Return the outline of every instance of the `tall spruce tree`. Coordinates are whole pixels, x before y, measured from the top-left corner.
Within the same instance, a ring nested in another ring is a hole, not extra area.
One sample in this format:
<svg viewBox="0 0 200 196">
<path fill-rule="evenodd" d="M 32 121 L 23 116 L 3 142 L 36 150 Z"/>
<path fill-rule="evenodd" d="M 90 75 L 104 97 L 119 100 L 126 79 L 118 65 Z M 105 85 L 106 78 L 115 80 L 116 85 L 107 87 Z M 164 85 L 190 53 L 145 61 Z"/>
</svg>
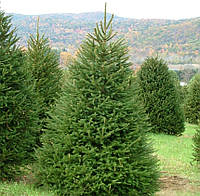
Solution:
<svg viewBox="0 0 200 196">
<path fill-rule="evenodd" d="M 200 74 L 198 73 L 193 77 L 188 85 L 187 94 L 184 107 L 185 116 L 186 120 L 190 123 L 196 124 L 200 123 Z"/>
<path fill-rule="evenodd" d="M 34 84 L 25 64 L 25 56 L 20 48 L 16 44 L 18 40 L 15 34 L 15 29 L 12 28 L 11 21 L 11 16 L 6 16 L 4 12 L 0 11 L 0 180 L 12 179 L 20 172 L 19 168 L 24 164 L 28 163 L 32 158 L 33 149 L 36 144 L 36 136 L 39 129 L 38 126 L 38 119 L 37 106 L 36 102 L 37 98 L 34 93 Z"/>
<path fill-rule="evenodd" d="M 30 35 L 28 42 L 28 47 L 27 56 L 29 67 L 32 72 L 36 85 L 35 89 L 40 99 L 40 112 L 39 116 L 42 123 L 44 126 L 44 122 L 47 116 L 47 112 L 52 108 L 50 107 L 54 105 L 56 99 L 58 98 L 60 93 L 61 93 L 61 87 L 62 71 L 59 67 L 59 59 L 58 55 L 56 55 L 55 51 L 52 50 L 49 44 L 48 38 L 45 38 L 45 35 L 40 36 L 39 31 L 39 19 L 38 17 L 37 25 L 37 29 L 36 36 Z"/>
<path fill-rule="evenodd" d="M 164 133 L 174 135 L 179 135 L 184 132 L 184 119 L 183 110 L 180 101 L 179 94 L 175 85 L 174 80 L 168 70 L 168 66 L 163 60 L 156 57 L 148 57 L 142 65 L 140 71 L 138 71 L 138 81 L 140 88 L 140 95 L 143 102 L 151 124 L 153 127 L 152 131 L 158 133 Z"/>
<path fill-rule="evenodd" d="M 56 105 L 55 111 L 51 111 L 46 130 L 42 138 L 42 147 L 37 150 L 36 154 L 37 160 L 34 173 L 38 183 L 56 191 L 60 195 L 152 195 L 158 188 L 158 178 L 159 174 L 157 165 L 157 161 L 152 154 L 152 147 L 147 136 L 147 132 L 149 127 L 146 121 L 146 116 L 137 98 L 137 86 L 133 79 L 132 72 L 129 67 L 127 46 L 123 40 L 119 39 L 112 41 L 114 35 L 112 31 L 112 18 L 106 23 L 106 10 L 105 8 L 104 22 L 96 26 L 93 34 L 89 34 L 87 38 L 82 45 L 75 61 L 69 68 L 69 77 L 64 88 L 63 95 Z"/>
</svg>

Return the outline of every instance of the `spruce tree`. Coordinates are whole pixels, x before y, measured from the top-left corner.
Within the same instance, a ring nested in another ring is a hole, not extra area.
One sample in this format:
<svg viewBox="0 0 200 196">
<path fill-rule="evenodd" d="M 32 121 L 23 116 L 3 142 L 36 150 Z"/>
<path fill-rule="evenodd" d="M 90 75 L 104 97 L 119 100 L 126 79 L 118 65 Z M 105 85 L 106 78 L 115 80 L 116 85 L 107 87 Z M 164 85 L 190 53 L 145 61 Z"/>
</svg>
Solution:
<svg viewBox="0 0 200 196">
<path fill-rule="evenodd" d="M 183 110 L 181 106 L 179 95 L 173 78 L 168 70 L 168 66 L 163 60 L 156 57 L 148 57 L 145 61 L 141 66 L 141 68 L 138 72 L 138 81 L 140 88 L 140 95 L 145 107 L 146 113 L 148 114 L 150 123 L 153 127 L 152 131 L 156 133 L 164 133 L 174 135 L 180 135 L 184 130 L 184 119 Z"/>
<path fill-rule="evenodd" d="M 34 173 L 38 184 L 46 186 L 54 190 L 60 195 L 152 195 L 158 188 L 158 177 L 159 175 L 156 158 L 152 155 L 152 147 L 147 134 L 149 127 L 146 121 L 146 116 L 138 99 L 137 94 L 137 86 L 133 79 L 132 71 L 129 67 L 127 46 L 122 39 L 111 40 L 115 35 L 112 31 L 112 18 L 106 23 L 106 11 L 105 9 L 104 22 L 96 26 L 93 34 L 89 34 L 79 50 L 77 57 L 73 64 L 69 68 L 69 77 L 64 88 L 64 93 L 56 105 L 55 110 L 51 112 L 48 120 L 47 127 L 42 137 L 42 147 L 36 151 L 37 161 L 35 165 Z"/>
<path fill-rule="evenodd" d="M 17 45 L 18 38 L 15 34 L 15 30 L 11 24 L 11 16 L 6 16 L 4 12 L 0 11 L 0 180 L 13 179 L 20 171 L 20 167 L 32 160 L 32 156 L 36 142 L 36 136 L 39 129 L 38 126 L 38 119 L 37 106 L 36 102 L 37 98 L 34 92 L 34 83 L 25 63 L 25 56 L 21 49 Z"/>
<path fill-rule="evenodd" d="M 39 20 L 38 18 L 36 36 L 30 35 L 28 42 L 28 47 L 27 56 L 28 64 L 34 78 L 35 82 L 35 89 L 40 99 L 40 119 L 43 125 L 47 116 L 47 113 L 51 108 L 54 104 L 56 99 L 59 98 L 59 94 L 61 93 L 61 87 L 62 71 L 59 67 L 59 59 L 58 55 L 56 55 L 55 51 L 52 50 L 49 44 L 48 38 L 45 38 L 45 35 L 40 36 L 39 31 Z"/>
<path fill-rule="evenodd" d="M 193 156 L 194 154 L 194 160 L 197 161 L 197 162 L 200 166 L 200 127 L 197 128 L 199 129 L 197 129 L 195 134 L 193 138 L 193 140 L 194 146 L 193 144 L 194 151 Z"/>
<path fill-rule="evenodd" d="M 189 123 L 198 124 L 200 119 L 200 74 L 198 73 L 193 77 L 188 85 L 187 95 L 186 98 L 184 107 L 185 117 L 186 119 Z"/>
<path fill-rule="evenodd" d="M 170 76 L 172 79 L 174 83 L 176 90 L 177 88 L 177 93 L 179 101 L 183 104 L 183 98 L 184 96 L 183 95 L 182 88 L 180 84 L 180 81 L 176 72 L 172 70 L 169 70 Z"/>
</svg>

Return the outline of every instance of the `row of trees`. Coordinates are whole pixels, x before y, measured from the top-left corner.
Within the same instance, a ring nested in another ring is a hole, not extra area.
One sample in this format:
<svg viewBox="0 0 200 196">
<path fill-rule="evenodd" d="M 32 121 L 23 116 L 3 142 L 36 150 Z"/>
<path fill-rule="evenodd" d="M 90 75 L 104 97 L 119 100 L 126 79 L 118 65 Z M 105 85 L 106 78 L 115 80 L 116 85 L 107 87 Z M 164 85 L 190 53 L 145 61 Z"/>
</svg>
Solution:
<svg viewBox="0 0 200 196">
<path fill-rule="evenodd" d="M 15 29 L 11 29 L 11 18 L 0 11 L 1 32 L 0 61 L 0 116 L 1 120 L 0 131 L 0 180 L 13 179 L 23 166 L 34 161 L 33 172 L 37 184 L 46 186 L 61 195 L 115 195 L 153 195 L 159 188 L 159 177 L 158 160 L 154 157 L 152 145 L 147 133 L 151 131 L 158 133 L 162 132 L 174 135 L 180 135 L 184 130 L 184 121 L 176 86 L 169 72 L 166 64 L 158 58 L 149 58 L 145 61 L 137 75 L 133 75 L 130 65 L 127 46 L 123 39 L 111 40 L 115 35 L 112 31 L 112 17 L 107 23 L 105 10 L 104 21 L 97 25 L 93 34 L 89 34 L 79 50 L 76 58 L 69 67 L 65 83 L 61 84 L 62 73 L 58 66 L 58 59 L 55 54 L 50 48 L 48 41 L 44 36 L 40 36 L 37 28 L 36 37 L 30 35 L 27 51 L 22 51 L 17 45 L 17 38 L 15 34 Z M 199 145 L 199 135 L 195 135 L 195 142 Z M 194 152 L 200 152 L 197 144 Z"/>
<path fill-rule="evenodd" d="M 61 90 L 60 78 L 62 73 L 58 66 L 59 61 L 51 50 L 47 41 L 44 37 L 40 37 L 38 31 L 36 37 L 30 36 L 28 43 L 28 51 L 23 51 L 17 44 L 18 39 L 15 33 L 16 30 L 12 28 L 10 16 L 6 16 L 1 10 L 0 15 L 0 161 L 0 179 L 11 179 L 18 174 L 22 165 L 29 163 L 33 160 L 34 147 L 35 149 L 39 143 L 39 139 L 40 135 L 44 126 L 44 120 L 47 116 L 47 111 L 50 109 Z"/>
<path fill-rule="evenodd" d="M 200 75 L 198 72 L 191 80 L 188 86 L 187 91 L 187 96 L 186 96 L 184 105 L 185 117 L 188 122 L 191 123 L 199 125 L 200 123 Z M 200 163 L 200 128 L 198 128 L 196 133 L 193 139 L 194 143 L 194 157 L 197 162 Z"/>
<path fill-rule="evenodd" d="M 141 69 L 137 73 L 137 80 L 140 87 L 139 94 L 143 103 L 145 107 L 145 110 L 148 115 L 150 123 L 153 127 L 152 131 L 156 133 L 162 133 L 174 135 L 181 135 L 184 131 L 184 121 L 195 124 L 199 125 L 200 121 L 200 74 L 198 73 L 191 79 L 187 87 L 181 87 L 179 82 L 178 77 L 175 72 L 168 70 L 167 64 L 163 60 L 158 58 L 159 57 L 153 58 L 152 57 L 146 59 L 144 63 L 141 65 Z M 199 164 L 200 160 L 200 128 L 198 128 L 195 135 L 193 139 L 194 145 L 194 158 Z"/>
</svg>

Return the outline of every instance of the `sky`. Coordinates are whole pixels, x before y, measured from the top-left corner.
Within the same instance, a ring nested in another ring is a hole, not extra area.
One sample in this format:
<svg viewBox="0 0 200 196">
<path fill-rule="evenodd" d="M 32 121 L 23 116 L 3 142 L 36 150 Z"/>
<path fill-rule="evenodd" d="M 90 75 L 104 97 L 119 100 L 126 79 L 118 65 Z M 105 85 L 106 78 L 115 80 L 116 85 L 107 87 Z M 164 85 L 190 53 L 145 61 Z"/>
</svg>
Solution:
<svg viewBox="0 0 200 196">
<path fill-rule="evenodd" d="M 87 12 L 104 11 L 104 3 L 107 2 L 107 12 L 112 13 L 118 16 L 130 18 L 145 19 L 182 19 L 189 18 L 200 17 L 200 0 L 0 0 L 1 4 L 1 9 L 8 13 L 17 13 L 29 15 L 35 15 L 53 13 L 78 13 Z"/>
</svg>

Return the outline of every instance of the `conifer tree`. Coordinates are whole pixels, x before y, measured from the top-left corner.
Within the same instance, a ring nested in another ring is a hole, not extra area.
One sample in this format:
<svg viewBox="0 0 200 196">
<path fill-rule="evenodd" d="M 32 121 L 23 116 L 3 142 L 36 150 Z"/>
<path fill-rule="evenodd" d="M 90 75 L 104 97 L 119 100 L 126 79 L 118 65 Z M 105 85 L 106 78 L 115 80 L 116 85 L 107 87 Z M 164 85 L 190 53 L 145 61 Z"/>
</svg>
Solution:
<svg viewBox="0 0 200 196">
<path fill-rule="evenodd" d="M 38 126 L 38 119 L 37 106 L 35 101 L 37 98 L 33 90 L 34 88 L 34 84 L 25 64 L 25 56 L 21 49 L 17 45 L 18 38 L 15 34 L 15 30 L 11 24 L 11 16 L 6 16 L 4 12 L 0 11 L 0 180 L 13 179 L 20 172 L 19 168 L 24 164 L 29 163 L 32 159 L 33 150 L 36 145 L 36 136 L 39 129 Z"/>
<path fill-rule="evenodd" d="M 184 119 L 183 110 L 180 101 L 179 94 L 175 85 L 174 80 L 168 70 L 167 64 L 161 59 L 157 57 L 148 57 L 142 65 L 140 71 L 138 71 L 138 81 L 140 88 L 140 95 L 145 107 L 146 113 L 148 114 L 150 123 L 153 127 L 152 131 L 158 133 L 164 133 L 173 135 L 177 135 L 181 134 L 184 130 Z"/>
<path fill-rule="evenodd" d="M 183 95 L 182 88 L 180 84 L 180 81 L 176 72 L 172 70 L 169 70 L 170 76 L 172 79 L 174 83 L 176 90 L 177 88 L 177 93 L 179 101 L 183 104 Z"/>
<path fill-rule="evenodd" d="M 137 86 L 133 79 L 133 77 L 128 60 L 128 51 L 127 46 L 122 39 L 112 40 L 115 34 L 112 31 L 112 18 L 106 23 L 106 10 L 105 8 L 104 22 L 96 26 L 93 34 L 89 34 L 79 50 L 77 57 L 72 66 L 69 67 L 69 77 L 64 88 L 64 93 L 56 105 L 55 110 L 51 112 L 48 120 L 47 127 L 42 137 L 42 147 L 38 149 L 36 153 L 37 161 L 35 165 L 35 175 L 38 184 L 46 186 L 54 190 L 60 195 L 148 195 L 152 195 L 158 188 L 158 178 L 159 174 L 157 165 L 157 161 L 152 154 L 152 147 L 147 136 L 147 132 L 149 127 L 146 121 L 146 116 L 137 98 Z"/>
<path fill-rule="evenodd" d="M 194 151 L 193 156 L 194 154 L 194 160 L 197 161 L 197 162 L 200 166 L 200 127 L 197 128 L 199 129 L 197 129 L 195 134 L 193 138 L 193 144 L 194 142 L 193 148 L 194 146 Z"/>
<path fill-rule="evenodd" d="M 189 84 L 188 85 L 188 89 L 186 98 L 184 107 L 185 117 L 186 119 L 189 123 L 198 124 L 200 119 L 200 74 L 196 74 L 191 80 Z"/>
<path fill-rule="evenodd" d="M 47 113 L 54 104 L 56 99 L 58 98 L 60 93 L 61 93 L 61 87 L 62 71 L 59 67 L 59 58 L 56 54 L 51 48 L 49 44 L 48 38 L 45 38 L 45 35 L 40 36 L 39 31 L 39 20 L 38 18 L 36 36 L 30 35 L 28 42 L 28 52 L 27 50 L 28 61 L 29 67 L 32 72 L 36 85 L 35 89 L 40 99 L 40 112 L 39 116 L 42 123 L 44 126 L 44 122 L 47 116 Z"/>
</svg>

